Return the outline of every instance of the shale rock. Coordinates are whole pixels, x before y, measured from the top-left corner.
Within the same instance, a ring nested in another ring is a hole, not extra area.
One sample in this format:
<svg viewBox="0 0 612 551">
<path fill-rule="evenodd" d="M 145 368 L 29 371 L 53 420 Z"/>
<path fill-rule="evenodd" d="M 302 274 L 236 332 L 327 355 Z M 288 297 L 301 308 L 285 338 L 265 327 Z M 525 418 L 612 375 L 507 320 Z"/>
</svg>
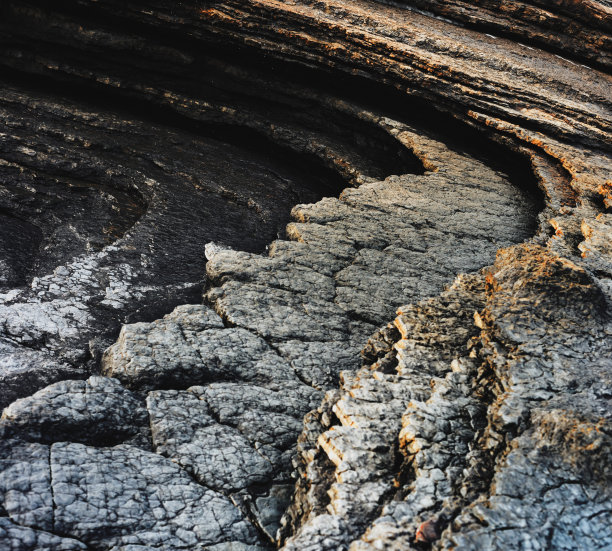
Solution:
<svg viewBox="0 0 612 551">
<path fill-rule="evenodd" d="M 339 199 L 325 199 L 313 206 L 303 205 L 294 208 L 295 223 L 287 230 L 294 241 L 276 241 L 267 257 L 231 250 L 211 250 L 207 273 L 213 285 L 206 296 L 223 318 L 205 306 L 183 306 L 157 322 L 124 326 L 118 342 L 106 351 L 102 364 L 104 373 L 122 380 L 129 388 L 147 390 L 154 449 L 177 462 L 205 486 L 245 497 L 244 504 L 265 532 L 265 523 L 278 524 L 278 518 L 262 517 L 260 492 L 278 492 L 290 481 L 292 452 L 305 414 L 315 408 L 324 391 L 332 388 L 340 369 L 356 367 L 360 345 L 408 291 L 412 296 L 435 295 L 454 271 L 485 265 L 499 245 L 527 237 L 533 208 L 503 176 L 468 156 L 458 155 L 429 138 L 438 153 L 437 162 L 452 161 L 436 173 L 420 177 L 393 177 L 344 192 Z M 465 231 L 465 211 L 477 200 L 483 215 Z M 383 441 L 376 434 L 368 445 L 378 452 Z M 496 236 L 496 219 L 507 218 L 501 233 Z M 389 285 L 371 292 L 381 275 Z M 401 126 L 404 139 L 411 135 L 422 142 L 407 126 Z M 456 198 L 451 205 L 442 198 L 451 194 Z M 191 383 L 206 385 L 180 390 Z M 435 222 L 442 211 L 444 222 Z"/>
<path fill-rule="evenodd" d="M 96 448 L 70 443 L 47 445 L 7 440 L 2 445 L 0 485 L 3 497 L 2 506 L 12 521 L 31 529 L 35 536 L 39 531 L 64 534 L 71 533 L 75 539 L 87 545 L 111 549 L 125 546 L 160 547 L 179 549 L 201 547 L 220 542 L 251 544 L 257 541 L 253 529 L 231 502 L 220 494 L 204 489 L 174 464 L 155 454 L 124 445 L 107 448 Z M 60 545 L 67 545 L 70 540 L 55 538 Z"/>
<path fill-rule="evenodd" d="M 556 0 L 545 2 L 536 0 L 516 2 L 512 0 L 505 0 L 501 2 L 490 2 L 486 0 L 479 0 L 475 2 L 428 0 L 398 0 L 405 6 L 424 10 L 486 32 L 500 33 L 503 37 L 509 35 L 550 50 L 561 52 L 587 62 L 593 62 L 609 69 L 612 62 L 612 38 L 610 34 L 612 27 L 612 5 L 606 1 L 569 2 L 565 0 Z"/>
<path fill-rule="evenodd" d="M 112 343 L 121 322 L 152 319 L 181 303 L 198 299 L 205 273 L 205 243 L 214 240 L 259 251 L 282 230 L 292 205 L 300 198 L 318 199 L 321 187 L 338 185 L 333 177 L 313 174 L 307 181 L 285 161 L 197 134 L 176 120 L 164 123 L 120 117 L 94 103 L 43 95 L 26 87 L 5 85 L 0 106 L 7 130 L 1 137 L 2 205 L 9 218 L 3 219 L 3 244 L 0 248 L 1 263 L 14 267 L 19 259 L 21 276 L 8 276 L 0 282 L 0 331 L 2 338 L 1 406 L 59 379 L 86 377 L 90 369 L 95 369 L 104 348 Z M 11 248 L 15 238 L 28 238 L 18 222 L 25 219 L 38 233 L 27 239 L 33 254 L 24 257 L 23 247 Z M 272 182 L 281 186 L 269 205 Z"/>
<path fill-rule="evenodd" d="M 610 332 L 609 297 L 582 268 L 537 246 L 521 246 L 502 251 L 487 277 L 486 296 L 481 275 L 463 277 L 437 298 L 403 310 L 395 322 L 403 337 L 390 349 L 373 340 L 369 350 L 379 348 L 379 361 L 342 379 L 341 394 L 328 398 L 327 415 L 320 415 L 318 423 L 307 423 L 300 448 L 301 463 L 297 494 L 285 520 L 286 549 L 382 548 L 407 550 L 428 542 L 438 549 L 520 547 L 553 545 L 555 549 L 604 549 L 610 544 L 610 437 L 608 429 L 611 412 L 609 394 L 610 378 Z M 479 327 L 469 325 L 472 312 Z M 583 371 L 586 358 L 590 370 Z"/>
<path fill-rule="evenodd" d="M 39 0 L 0 5 L 0 59 L 3 75 L 0 181 L 0 321 L 3 419 L 0 423 L 0 533 L 10 549 L 258 549 L 276 544 L 289 549 L 581 549 L 610 548 L 611 364 L 610 136 L 609 7 L 608 2 L 476 2 L 334 0 L 167 2 L 70 0 L 53 7 Z M 543 192 L 544 205 L 533 198 L 536 187 Z M 85 378 L 101 367 L 103 377 Z"/>
<path fill-rule="evenodd" d="M 472 546 L 489 545 L 496 547 L 525 538 L 544 539 L 557 549 L 585 548 L 602 550 L 610 543 L 610 435 L 608 429 L 612 412 L 609 395 L 610 375 L 611 333 L 609 300 L 597 283 L 579 266 L 544 250 L 524 246 L 501 252 L 490 277 L 487 291 L 489 315 L 485 319 L 483 337 L 491 368 L 501 383 L 496 400 L 489 408 L 489 425 L 482 438 L 486 446 L 497 450 L 499 458 L 488 496 L 481 497 L 463 511 L 448 535 L 450 547 L 461 540 Z M 526 294 L 541 297 L 535 310 L 524 298 Z M 590 369 L 584 371 L 585 360 Z"/>
<path fill-rule="evenodd" d="M 346 548 L 363 533 L 368 524 L 380 516 L 364 539 L 386 545 L 409 546 L 414 539 L 415 530 L 444 499 L 452 494 L 452 480 L 462 469 L 471 439 L 483 417 L 482 406 L 470 396 L 470 380 L 475 374 L 475 366 L 466 343 L 478 332 L 470 323 L 473 312 L 482 308 L 484 301 L 484 287 L 480 275 L 460 277 L 449 290 L 414 307 L 406 307 L 396 322 L 402 336 L 392 348 L 387 342 L 387 351 L 377 362 L 354 373 L 343 373 L 340 394 L 332 397 L 330 415 L 322 416 L 318 425 L 308 426 L 301 440 L 311 445 L 300 447 L 301 471 L 296 498 L 285 520 L 287 532 L 295 534 L 285 544 L 286 549 L 325 549 Z M 315 473 L 331 471 L 323 481 Z M 363 547 L 363 543 L 355 541 L 353 548 Z M 325 489 L 312 487 L 323 483 Z M 408 526 L 394 527 L 403 522 Z M 393 367 L 388 361 L 395 358 Z"/>
<path fill-rule="evenodd" d="M 0 339 L 0 379 L 2 383 L 2 404 L 7 405 L 22 396 L 30 393 L 34 390 L 58 380 L 80 377 L 83 372 L 82 368 L 73 366 L 56 358 L 45 352 L 28 348 L 7 339 Z"/>
</svg>

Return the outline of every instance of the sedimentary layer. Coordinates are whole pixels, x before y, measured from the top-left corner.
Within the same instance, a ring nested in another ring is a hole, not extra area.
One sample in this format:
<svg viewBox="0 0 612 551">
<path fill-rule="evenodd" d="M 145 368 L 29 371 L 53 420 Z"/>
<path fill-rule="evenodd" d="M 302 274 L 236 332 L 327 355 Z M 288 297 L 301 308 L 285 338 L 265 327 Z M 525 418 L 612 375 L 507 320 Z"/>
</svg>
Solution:
<svg viewBox="0 0 612 551">
<path fill-rule="evenodd" d="M 215 86 L 218 103 L 207 103 L 191 113 L 194 119 L 140 105 L 127 98 L 101 95 L 92 90 L 89 101 L 76 94 L 73 88 L 11 74 L 14 85 L 5 84 L 2 102 L 7 131 L 3 136 L 3 194 L 4 200 L 2 310 L 3 404 L 56 380 L 85 374 L 98 366 L 101 353 L 116 337 L 120 323 L 153 319 L 185 301 L 198 301 L 205 279 L 205 244 L 212 242 L 249 251 L 262 251 L 273 238 L 283 233 L 292 205 L 337 193 L 346 185 L 382 176 L 387 171 L 422 171 L 420 163 L 402 143 L 370 119 L 371 115 L 346 103 L 341 109 L 333 109 L 334 98 L 317 97 L 317 91 L 288 89 L 266 98 L 266 84 L 255 70 L 250 75 L 250 94 L 239 92 L 247 77 L 231 75 L 232 66 L 206 74 L 202 85 Z M 307 122 L 302 110 L 311 109 Z M 129 116 L 130 109 L 141 117 Z"/>
<path fill-rule="evenodd" d="M 9 397 L 0 424 L 0 536 L 11 549 L 254 549 L 278 546 L 288 549 L 603 549 L 611 545 L 610 446 L 612 252 L 610 160 L 610 77 L 579 63 L 608 67 L 609 5 L 600 2 L 539 4 L 506 2 L 495 16 L 486 2 L 468 16 L 465 3 L 336 1 L 160 2 L 87 2 L 64 2 L 50 10 L 42 1 L 3 5 L 2 64 L 7 68 L 3 162 L 10 215 L 35 244 L 7 246 L 4 343 L 16 379 L 4 381 Z M 60 203 L 74 196 L 75 179 L 87 181 L 82 210 L 101 205 L 90 220 Z M 227 237 L 201 214 L 208 207 L 239 221 Z M 164 290 L 182 286 L 204 290 L 203 300 L 171 309 L 187 295 Z M 112 317 L 97 312 L 110 293 L 117 298 Z M 66 333 L 47 329 L 60 313 L 66 318 Z M 168 265 L 189 264 L 180 277 L 168 278 Z M 127 321 L 116 342 L 101 354 L 120 321 Z M 93 274 L 82 286 L 66 266 Z M 291 222 L 275 241 L 292 202 Z M 254 211 L 252 232 L 241 222 Z M 143 307 L 142 280 L 150 281 Z M 527 42 L 479 33 L 479 29 Z M 82 239 L 61 237 L 69 229 Z M 13 198 L 30 192 L 29 203 Z M 246 246 L 241 233 L 255 234 Z"/>
<path fill-rule="evenodd" d="M 445 18 L 446 22 L 454 22 L 489 33 L 494 33 L 513 38 L 559 54 L 568 55 L 573 59 L 586 63 L 592 63 L 608 71 L 610 68 L 612 16 L 612 7 L 609 2 L 565 0 L 543 1 L 539 0 L 519 2 L 515 1 L 490 2 L 483 0 L 472 2 L 456 1 L 446 2 L 434 0 L 399 0 L 394 4 L 405 6 L 410 9 L 425 10 L 427 14 Z"/>
</svg>

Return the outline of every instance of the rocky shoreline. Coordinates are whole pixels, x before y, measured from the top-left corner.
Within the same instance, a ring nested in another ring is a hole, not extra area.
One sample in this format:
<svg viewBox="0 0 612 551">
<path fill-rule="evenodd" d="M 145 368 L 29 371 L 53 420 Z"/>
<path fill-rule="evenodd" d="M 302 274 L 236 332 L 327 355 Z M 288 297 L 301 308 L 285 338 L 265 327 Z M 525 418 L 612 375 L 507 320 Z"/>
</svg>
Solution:
<svg viewBox="0 0 612 551">
<path fill-rule="evenodd" d="M 168 3 L 73 0 L 52 7 L 37 1 L 3 3 L 0 24 L 3 120 L 0 147 L 2 214 L 0 325 L 0 541 L 8 550 L 89 549 L 124 551 L 163 549 L 604 549 L 611 545 L 612 233 L 610 37 L 612 10 L 606 2 L 504 2 L 498 14 L 489 2 L 229 1 Z"/>
</svg>

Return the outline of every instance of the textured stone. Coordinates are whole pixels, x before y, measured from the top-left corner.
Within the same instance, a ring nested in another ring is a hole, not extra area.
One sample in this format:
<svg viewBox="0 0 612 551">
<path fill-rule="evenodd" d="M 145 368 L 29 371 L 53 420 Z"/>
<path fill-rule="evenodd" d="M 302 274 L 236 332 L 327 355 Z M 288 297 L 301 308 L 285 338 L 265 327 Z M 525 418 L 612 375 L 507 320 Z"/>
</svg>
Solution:
<svg viewBox="0 0 612 551">
<path fill-rule="evenodd" d="M 328 402 L 336 420 L 321 415 L 317 424 L 306 423 L 300 451 L 301 463 L 297 495 L 285 519 L 286 549 L 347 547 L 354 551 L 375 548 L 406 549 L 429 543 L 440 549 L 518 548 L 605 549 L 610 543 L 610 415 L 610 322 L 607 289 L 578 265 L 536 245 L 523 245 L 502 250 L 486 278 L 486 294 L 480 275 L 462 277 L 440 297 L 403 309 L 395 322 L 403 337 L 392 347 L 383 334 L 374 337 L 367 351 L 377 362 L 342 380 L 341 393 Z M 468 328 L 472 312 L 476 326 Z"/>
<path fill-rule="evenodd" d="M 248 142 L 238 130 L 223 142 L 186 128 L 180 117 L 162 121 L 154 114 L 126 117 L 87 101 L 87 97 L 69 100 L 50 93 L 44 95 L 24 83 L 5 83 L 0 104 L 4 125 L 0 143 L 1 198 L 3 207 L 0 230 L 0 332 L 4 362 L 0 373 L 1 407 L 56 380 L 87 377 L 98 365 L 103 350 L 114 341 L 121 323 L 155 319 L 183 302 L 197 302 L 205 279 L 205 244 L 214 240 L 222 244 L 259 252 L 282 231 L 294 202 L 317 200 L 323 189 L 338 190 L 346 181 L 316 161 L 305 176 L 298 152 L 278 154 L 273 143 L 245 147 L 232 142 Z M 395 142 L 389 135 L 382 141 Z"/>
<path fill-rule="evenodd" d="M 144 405 L 130 392 L 123 388 L 117 379 L 94 376 L 85 381 L 64 381 L 53 384 L 29 397 L 18 400 L 5 409 L 0 420 L 0 430 L 5 436 L 16 435 L 27 440 L 46 443 L 65 441 L 79 442 L 97 445 L 110 445 L 126 441 L 146 446 L 149 442 L 148 431 L 149 419 Z"/>
<path fill-rule="evenodd" d="M 69 551 L 84 550 L 88 549 L 86 545 L 76 540 L 69 538 L 65 538 L 43 531 L 35 530 L 12 523 L 7 517 L 0 517 L 0 540 L 8 551 L 36 551 L 47 549 L 57 551 Z"/>
<path fill-rule="evenodd" d="M 125 445 L 99 449 L 71 443 L 58 443 L 51 446 L 7 440 L 3 442 L 0 481 L 2 489 L 2 504 L 12 521 L 32 529 L 72 535 L 76 539 L 89 545 L 108 549 L 125 545 L 134 545 L 180 549 L 234 541 L 251 544 L 256 542 L 254 530 L 232 503 L 221 494 L 202 488 L 175 465 L 158 455 Z"/>
<path fill-rule="evenodd" d="M 2 406 L 61 379 L 68 379 L 8 407 L 3 417 L 0 472 L 0 533 L 13 548 L 81 548 L 141 551 L 163 548 L 244 549 L 270 546 L 287 503 L 279 543 L 290 549 L 606 548 L 610 546 L 610 238 L 610 76 L 580 63 L 609 66 L 609 2 L 475 2 L 333 0 L 181 2 L 68 1 L 52 7 L 39 0 L 4 2 L 0 10 L 0 63 L 4 68 L 0 141 L 0 310 Z M 101 362 L 104 373 L 120 380 L 85 379 Z M 174 307 L 186 301 L 197 302 L 205 284 L 205 304 Z M 537 185 L 544 195 L 544 206 L 530 197 Z M 120 338 L 103 356 L 125 321 Z"/>
<path fill-rule="evenodd" d="M 437 15 L 486 32 L 498 33 L 504 36 L 511 35 L 519 40 L 525 41 L 553 51 L 562 49 L 565 54 L 583 61 L 597 63 L 609 68 L 612 61 L 611 57 L 612 43 L 610 18 L 612 14 L 610 2 L 605 1 L 571 2 L 564 0 L 555 0 L 544 2 L 536 0 L 519 2 L 511 0 L 496 2 L 481 0 L 476 2 L 428 0 L 399 0 L 403 5 L 424 9 Z M 497 39 L 492 34 L 487 37 Z"/>
<path fill-rule="evenodd" d="M 252 487 L 286 484 L 290 477 L 292 451 L 301 428 L 301 418 L 316 405 L 322 391 L 332 387 L 342 369 L 355 367 L 360 344 L 406 294 L 417 296 L 435 295 L 455 271 L 485 264 L 500 244 L 526 237 L 532 212 L 529 203 L 501 176 L 473 158 L 460 156 L 430 139 L 450 166 L 445 173 L 414 177 L 393 177 L 344 192 L 339 199 L 325 199 L 314 205 L 300 205 L 293 210 L 296 223 L 288 229 L 293 241 L 275 241 L 268 257 L 224 249 L 211 250 L 207 269 L 212 285 L 206 296 L 225 322 L 205 306 L 181 306 L 165 318 L 152 323 L 125 326 L 117 343 L 107 350 L 102 361 L 104 374 L 119 378 L 131 389 L 173 388 L 178 390 L 150 391 L 148 401 L 155 450 L 174 460 L 209 488 L 251 496 L 243 502 L 257 516 L 257 493 Z M 382 442 L 373 430 L 372 439 L 351 461 L 355 467 L 376 458 Z M 349 431 L 334 433 L 327 445 L 337 456 L 356 444 Z M 474 201 L 479 201 L 484 215 L 465 232 L 461 211 Z M 377 503 L 389 489 L 389 481 L 372 483 L 361 499 Z M 495 237 L 496 216 L 510 219 L 499 237 Z M 329 255 L 342 260 L 329 276 Z M 348 506 L 349 496 L 338 497 L 338 513 Z M 398 420 L 405 405 L 399 396 L 394 402 Z M 436 212 L 442 210 L 446 216 L 439 226 L 434 222 Z M 440 193 L 437 207 L 424 198 Z M 308 256 L 300 254 L 305 247 L 322 252 Z M 208 386 L 179 390 L 194 383 Z M 379 286 L 381 276 L 389 286 Z M 463 338 L 463 326 L 456 329 Z M 385 441 L 388 451 L 394 446 Z"/>
<path fill-rule="evenodd" d="M 272 463 L 254 448 L 236 428 L 218 424 L 210 414 L 208 404 L 191 393 L 174 391 L 157 391 L 149 394 L 148 407 L 151 417 L 154 444 L 157 452 L 171 458 L 188 471 L 192 473 L 200 483 L 217 490 L 229 492 L 259 484 L 264 484 L 270 480 L 274 471 Z M 293 431 L 299 430 L 299 424 Z"/>
<path fill-rule="evenodd" d="M 287 530 L 295 533 L 285 544 L 286 549 L 299 549 L 306 546 L 323 549 L 346 548 L 375 520 L 363 542 L 355 541 L 355 550 L 364 547 L 366 541 L 386 545 L 409 545 L 418 526 L 432 510 L 452 494 L 453 479 L 460 473 L 476 429 L 484 417 L 481 405 L 471 397 L 471 380 L 475 375 L 475 364 L 468 356 L 467 341 L 478 333 L 476 328 L 469 329 L 470 317 L 484 304 L 484 288 L 480 274 L 460 277 L 451 288 L 436 298 L 403 309 L 396 322 L 403 338 L 380 349 L 377 361 L 354 374 L 344 373 L 340 393 L 330 404 L 336 423 L 324 430 L 331 420 L 322 417 L 318 427 L 306 427 L 306 433 L 324 431 L 317 439 L 310 438 L 311 444 L 300 448 L 302 479 L 298 482 L 296 498 L 285 520 Z M 325 464 L 332 464 L 333 476 L 320 480 L 317 474 L 325 470 Z M 311 484 L 325 484 L 316 493 L 310 488 Z M 328 539 L 328 533 L 336 533 L 335 539 Z M 375 337 L 369 346 L 377 346 Z M 395 356 L 394 366 L 388 362 Z M 330 503 L 318 503 L 321 498 Z"/>
<path fill-rule="evenodd" d="M 59 361 L 53 356 L 42 351 L 26 348 L 10 340 L 0 339 L 0 379 L 2 386 L 2 394 L 0 398 L 0 407 L 6 406 L 18 398 L 39 388 L 60 380 L 73 378 L 82 376 L 82 369 L 73 366 L 65 362 Z"/>
</svg>

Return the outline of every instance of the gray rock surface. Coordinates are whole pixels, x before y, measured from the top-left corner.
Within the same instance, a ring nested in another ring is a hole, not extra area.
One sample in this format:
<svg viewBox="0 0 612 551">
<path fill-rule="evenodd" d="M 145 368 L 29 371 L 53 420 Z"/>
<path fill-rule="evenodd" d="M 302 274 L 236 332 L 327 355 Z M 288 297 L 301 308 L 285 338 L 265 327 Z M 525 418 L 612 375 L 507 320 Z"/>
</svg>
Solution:
<svg viewBox="0 0 612 551">
<path fill-rule="evenodd" d="M 254 447 L 257 441 L 251 442 L 244 437 L 238 429 L 217 423 L 212 415 L 207 402 L 192 392 L 168 391 L 155 391 L 150 393 L 148 399 L 148 407 L 151 417 L 154 444 L 157 452 L 171 458 L 194 475 L 199 482 L 209 487 L 227 492 L 269 482 L 274 472 L 273 465 L 265 455 Z M 299 420 L 294 420 L 294 433 L 300 429 Z"/>
<path fill-rule="evenodd" d="M 342 370 L 357 368 L 362 344 L 406 297 L 436 295 L 458 270 L 470 270 L 491 261 L 498 247 L 526 238 L 533 227 L 534 207 L 506 178 L 472 157 L 451 151 L 438 141 L 418 134 L 410 127 L 386 119 L 380 123 L 402 141 L 415 140 L 430 147 L 429 165 L 438 169 L 423 176 L 393 177 L 346 191 L 338 198 L 296 207 L 288 231 L 291 241 L 274 241 L 267 256 L 209 247 L 208 276 L 212 284 L 206 298 L 217 312 L 204 305 L 182 305 L 159 321 L 125 325 L 116 344 L 109 348 L 102 359 L 103 374 L 116 379 L 60 382 L 6 408 L 3 423 L 8 434 L 53 445 L 35 449 L 59 464 L 52 480 L 87 478 L 81 466 L 99 464 L 104 477 L 116 477 L 116 508 L 66 482 L 61 488 L 67 502 L 79 504 L 54 517 L 61 525 L 61 533 L 106 548 L 119 545 L 150 545 L 156 534 L 165 545 L 185 546 L 235 539 L 253 543 L 253 528 L 236 528 L 236 537 L 191 526 L 182 511 L 200 511 L 202 496 L 191 488 L 182 492 L 175 512 L 160 514 L 156 508 L 132 508 L 129 494 L 136 488 L 156 494 L 160 481 L 153 466 L 150 479 L 139 472 L 154 456 L 133 446 L 120 445 L 112 448 L 73 447 L 62 439 L 100 446 L 128 442 L 146 448 L 143 408 L 135 392 L 147 394 L 146 405 L 153 444 L 161 470 L 172 464 L 183 479 L 190 474 L 210 495 L 231 497 L 235 519 L 228 508 L 219 523 L 253 522 L 266 537 L 273 540 L 283 512 L 290 501 L 294 452 L 304 416 L 319 404 L 324 392 L 333 388 Z M 383 467 L 394 444 L 373 430 L 364 443 L 351 430 L 335 432 L 329 444 L 339 454 L 352 453 L 353 469 L 373 461 Z M 338 531 L 351 510 L 371 517 L 369 499 L 377 500 L 389 492 L 390 477 L 382 475 L 357 496 L 351 495 L 357 481 L 337 501 Z M 45 478 L 39 489 L 24 489 L 20 507 L 10 517 L 19 519 L 37 512 L 26 510 L 34 495 L 48 496 L 52 483 Z M 93 530 L 94 518 L 125 518 L 125 530 L 108 534 L 106 521 L 98 520 L 99 530 Z M 386 396 L 395 407 L 404 408 L 407 395 L 391 397 L 383 388 L 369 390 Z M 478 208 L 482 215 L 465 229 L 469 209 Z M 48 478 L 48 464 L 41 460 L 36 476 Z M 81 458 L 74 463 L 65 461 L 69 449 Z M 54 532 L 48 523 L 26 526 Z M 125 464 L 115 473 L 111 464 Z M 370 477 L 366 468 L 358 476 Z M 393 434 L 393 422 L 385 429 Z"/>
<path fill-rule="evenodd" d="M 104 374 L 121 379 L 129 388 L 150 391 L 147 398 L 155 450 L 177 462 L 203 484 L 227 493 L 245 495 L 245 503 L 264 531 L 260 492 L 285 486 L 290 479 L 291 459 L 303 416 L 317 405 L 324 390 L 332 389 L 341 369 L 356 368 L 361 345 L 405 295 L 422 296 L 436 294 L 456 271 L 486 264 L 499 246 L 527 237 L 533 215 L 532 207 L 504 178 L 469 156 L 459 155 L 430 139 L 431 149 L 438 152 L 439 171 L 419 177 L 403 176 L 345 191 L 339 199 L 325 199 L 313 206 L 303 205 L 294 208 L 295 222 L 287 229 L 292 241 L 275 241 L 268 256 L 223 249 L 211 251 L 206 273 L 213 284 L 206 297 L 221 317 L 205 306 L 184 306 L 155 323 L 124 326 L 118 342 L 106 351 L 102 362 Z M 465 212 L 476 200 L 483 215 L 465 231 Z M 385 122 L 404 139 L 428 140 L 402 125 Z M 496 220 L 501 217 L 508 219 L 498 236 Z M 191 384 L 207 385 L 180 390 Z M 371 445 L 378 449 L 377 435 Z M 380 287 L 381 276 L 388 285 Z"/>
<path fill-rule="evenodd" d="M 452 287 L 434 299 L 401 309 L 395 324 L 402 335 L 395 344 L 389 343 L 390 329 L 374 337 L 365 351 L 378 361 L 354 374 L 343 374 L 340 393 L 330 393 L 321 409 L 306 424 L 298 448 L 301 460 L 296 496 L 285 518 L 286 549 L 417 549 L 426 543 L 437 549 L 546 549 L 607 549 L 611 535 L 610 451 L 612 447 L 609 426 L 612 410 L 610 399 L 611 336 L 609 287 L 599 285 L 583 268 L 537 245 L 524 245 L 503 250 L 486 276 L 486 293 L 482 275 L 460 276 Z M 540 297 L 534 309 L 533 296 Z"/>
<path fill-rule="evenodd" d="M 0 420 L 0 432 L 4 437 L 15 436 L 35 442 L 50 443 L 63 441 L 78 442 L 95 445 L 110 445 L 128 441 L 145 447 L 149 445 L 149 417 L 142 401 L 121 386 L 118 380 L 99 376 L 92 376 L 87 381 L 75 380 L 62 381 L 51 385 L 29 397 L 18 400 L 5 409 Z"/>
<path fill-rule="evenodd" d="M 70 87 L 51 94 L 9 79 L 3 85 L 0 109 L 3 126 L 0 141 L 0 335 L 0 407 L 58 380 L 85 377 L 98 369 L 101 352 L 115 340 L 122 323 L 155 319 L 182 303 L 198 301 L 205 281 L 206 244 L 213 241 L 251 251 L 260 251 L 283 230 L 295 202 L 315 201 L 325 193 L 336 193 L 353 178 L 324 167 L 325 160 L 315 156 L 305 173 L 303 151 L 298 142 L 288 151 L 271 142 L 250 140 L 249 130 L 213 130 L 187 124 L 180 116 L 166 117 L 155 110 L 125 114 L 134 105 L 99 106 L 94 98 L 74 97 Z M 255 98 L 231 117 L 221 105 L 212 107 L 208 117 L 234 124 L 238 116 L 260 120 Z M 314 131 L 313 143 L 326 139 L 328 152 L 340 149 L 345 159 L 361 159 L 340 138 L 324 137 Z M 384 133 L 381 142 L 409 153 L 394 137 Z M 362 170 L 378 172 L 377 161 L 367 158 Z M 290 141 L 299 130 L 299 122 L 294 121 L 285 138 Z M 284 99 L 275 104 L 282 117 Z M 222 76 L 208 75 L 217 85 Z M 344 165 L 356 172 L 349 160 Z M 344 124 L 352 119 L 346 114 Z"/>
<path fill-rule="evenodd" d="M 496 400 L 489 407 L 487 425 L 478 446 L 496 454 L 495 472 L 487 490 L 464 508 L 449 532 L 443 534 L 443 542 L 448 549 L 457 545 L 502 547 L 512 541 L 521 541 L 525 548 L 532 539 L 539 546 L 549 545 L 556 549 L 604 549 L 610 546 L 612 518 L 610 482 L 612 438 L 609 431 L 612 408 L 609 391 L 612 374 L 612 326 L 609 307 L 611 297 L 608 286 L 602 286 L 581 266 L 544 249 L 524 246 L 501 252 L 491 272 L 487 292 L 487 315 L 483 321 L 482 347 L 489 368 L 502 385 L 495 390 Z M 541 297 L 535 310 L 529 298 L 536 293 Z"/>
<path fill-rule="evenodd" d="M 88 550 L 86 545 L 72 538 L 64 538 L 44 531 L 31 529 L 14 523 L 5 517 L 0 517 L 0 538 L 7 551 L 35 551 L 44 550 L 65 551 Z"/>
<path fill-rule="evenodd" d="M 2 405 L 6 406 L 15 400 L 35 390 L 62 379 L 70 379 L 82 376 L 83 370 L 60 360 L 43 351 L 27 348 L 10 340 L 0 338 L 0 376 L 2 383 Z"/>
<path fill-rule="evenodd" d="M 612 300 L 610 145 L 610 76 L 579 64 L 584 60 L 608 63 L 609 2 L 545 3 L 483 2 L 466 12 L 464 2 L 337 0 L 178 2 L 68 1 L 52 7 L 42 0 L 4 1 L 0 7 L 0 64 L 6 77 L 0 104 L 0 405 L 6 407 L 0 425 L 0 548 L 147 551 L 163 549 L 341 549 L 608 549 L 612 543 L 611 446 Z M 407 6 L 417 5 L 475 26 L 491 25 L 557 50 L 551 52 L 471 30 Z M 544 211 L 531 195 L 537 184 L 544 194 Z M 205 281 L 204 305 L 174 306 L 199 299 Z M 101 366 L 103 376 L 82 380 Z M 126 321 L 118 340 L 102 355 Z"/>
<path fill-rule="evenodd" d="M 66 442 L 49 445 L 7 440 L 2 443 L 0 466 L 0 486 L 2 493 L 2 505 L 12 522 L 31 529 L 34 536 L 40 531 L 56 534 L 71 534 L 73 538 L 91 547 L 111 549 L 126 546 L 141 546 L 145 548 L 192 549 L 225 542 L 253 544 L 257 541 L 255 531 L 229 499 L 196 483 L 176 465 L 158 455 L 127 445 L 121 445 L 110 448 L 97 448 Z M 62 545 L 66 545 L 59 537 L 55 539 Z"/>
<path fill-rule="evenodd" d="M 355 373 L 343 373 L 340 392 L 328 395 L 327 403 L 306 427 L 298 449 L 302 461 L 296 497 L 285 519 L 286 532 L 295 534 L 284 544 L 286 549 L 326 549 L 347 548 L 353 540 L 354 549 L 366 548 L 363 542 L 356 541 L 370 524 L 375 521 L 364 539 L 384 546 L 409 547 L 418 526 L 452 494 L 454 479 L 466 466 L 467 447 L 484 418 L 483 406 L 471 396 L 471 381 L 475 375 L 476 367 L 467 344 L 478 332 L 471 322 L 473 313 L 484 306 L 484 287 L 481 273 L 462 277 L 438 297 L 404 309 L 395 322 L 401 334 L 387 327 L 371 340 L 368 349 L 378 360 Z"/>
</svg>

